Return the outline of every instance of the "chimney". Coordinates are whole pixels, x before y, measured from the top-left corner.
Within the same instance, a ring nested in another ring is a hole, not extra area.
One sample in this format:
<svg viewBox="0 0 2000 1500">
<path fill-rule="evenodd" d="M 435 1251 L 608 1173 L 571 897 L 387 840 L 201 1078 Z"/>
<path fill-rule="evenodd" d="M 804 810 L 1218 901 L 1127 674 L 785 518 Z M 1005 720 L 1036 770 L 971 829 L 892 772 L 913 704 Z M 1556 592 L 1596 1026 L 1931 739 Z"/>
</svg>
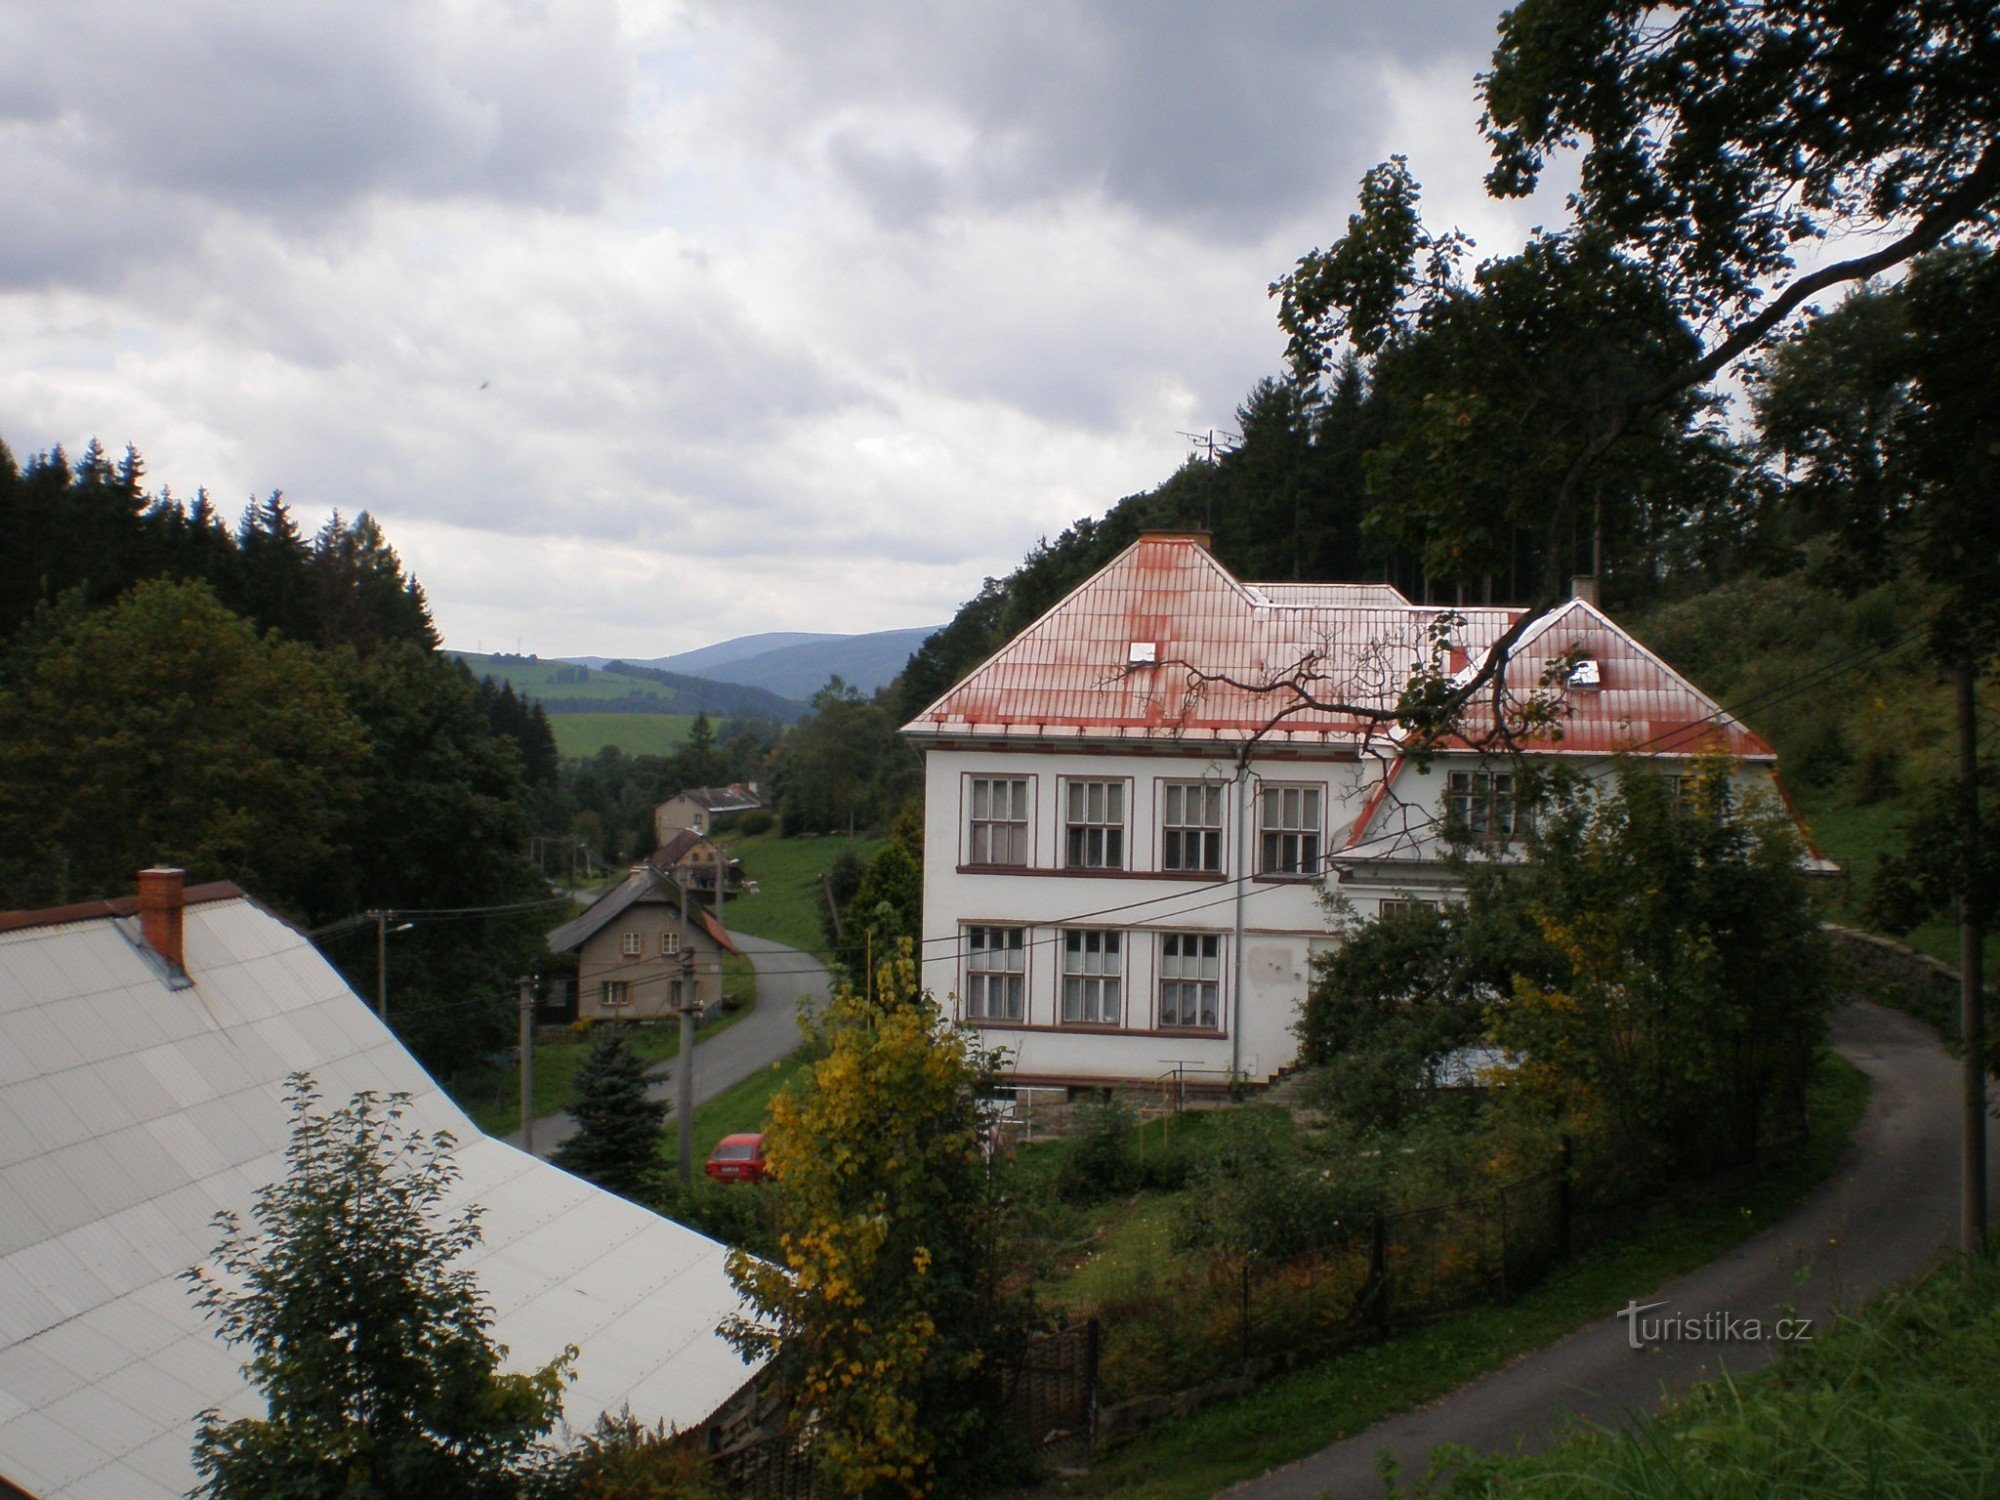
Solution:
<svg viewBox="0 0 2000 1500">
<path fill-rule="evenodd" d="M 1572 580 L 1572 597 L 1595 607 L 1599 605 L 1599 590 L 1597 577 L 1592 574 L 1575 574 Z"/>
<path fill-rule="evenodd" d="M 148 947 L 176 969 L 185 969 L 183 935 L 184 907 L 184 872 L 179 868 L 154 867 L 138 871 L 138 912 L 141 937 Z"/>
</svg>

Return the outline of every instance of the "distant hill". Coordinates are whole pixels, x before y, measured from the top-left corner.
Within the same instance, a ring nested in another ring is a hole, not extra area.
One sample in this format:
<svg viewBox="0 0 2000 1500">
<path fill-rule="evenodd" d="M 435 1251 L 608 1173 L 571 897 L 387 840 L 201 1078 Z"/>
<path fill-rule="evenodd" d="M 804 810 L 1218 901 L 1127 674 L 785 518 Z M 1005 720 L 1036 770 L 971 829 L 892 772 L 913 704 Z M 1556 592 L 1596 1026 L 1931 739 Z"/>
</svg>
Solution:
<svg viewBox="0 0 2000 1500">
<path fill-rule="evenodd" d="M 491 676 L 540 702 L 548 713 L 636 713 L 681 715 L 708 714 L 713 720 L 755 716 L 792 723 L 804 713 L 804 703 L 756 686 L 667 671 L 642 664 L 611 661 L 598 665 L 505 654 L 491 655 L 453 651 L 477 676 Z"/>
<path fill-rule="evenodd" d="M 913 652 L 939 627 L 922 627 L 854 635 L 771 632 L 741 637 L 672 656 L 626 662 L 631 666 L 698 675 L 709 679 L 765 689 L 785 698 L 806 702 L 835 674 L 864 693 L 871 693 L 899 674 Z M 580 657 L 567 660 L 596 667 L 611 665 L 613 658 Z"/>
</svg>

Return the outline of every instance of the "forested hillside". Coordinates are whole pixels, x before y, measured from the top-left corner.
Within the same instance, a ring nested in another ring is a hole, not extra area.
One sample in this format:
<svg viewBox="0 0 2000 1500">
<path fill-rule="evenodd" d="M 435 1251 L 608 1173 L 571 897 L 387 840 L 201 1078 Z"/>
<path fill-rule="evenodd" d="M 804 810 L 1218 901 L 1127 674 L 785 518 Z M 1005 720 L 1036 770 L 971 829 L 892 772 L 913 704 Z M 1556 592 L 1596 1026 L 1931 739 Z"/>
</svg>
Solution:
<svg viewBox="0 0 2000 1500">
<path fill-rule="evenodd" d="M 1700 389 L 1653 415 L 1596 497 L 1589 523 L 1537 527 L 1521 504 L 1451 507 L 1431 482 L 1412 479 L 1413 453 L 1436 452 L 1424 430 L 1443 390 L 1476 422 L 1484 412 L 1461 348 L 1450 318 L 1367 361 L 1349 354 L 1328 368 L 1260 382 L 1237 412 L 1241 440 L 1211 461 L 1191 460 L 1164 482 L 1037 544 L 1014 572 L 986 583 L 873 702 L 825 700 L 785 746 L 795 773 L 836 761 L 838 745 L 862 740 L 878 749 L 856 763 L 867 784 L 787 800 L 787 819 L 819 827 L 836 801 L 878 831 L 917 790 L 915 756 L 894 746 L 893 725 L 906 721 L 1149 527 L 1206 527 L 1221 562 L 1246 580 L 1388 581 L 1420 601 L 1529 604 L 1575 572 L 1595 573 L 1607 610 L 1778 746 L 1786 779 L 1815 838 L 1849 873 L 1833 904 L 1843 917 L 1901 933 L 1950 958 L 1951 771 L 1953 622 L 1966 607 L 1932 579 L 1964 579 L 1997 566 L 1990 498 L 1949 526 L 1914 474 L 1933 409 L 1919 405 L 1907 366 L 1919 344 L 1907 300 L 1941 284 L 1958 300 L 1958 327 L 1994 327 L 1999 279 L 1989 256 L 1956 252 L 1922 264 L 1913 292 L 1867 287 L 1767 355 L 1752 375 L 1753 400 L 1727 423 L 1720 397 Z M 1565 370 L 1550 420 L 1560 429 L 1567 405 L 1587 414 L 1596 396 L 1580 370 L 1602 361 L 1584 339 L 1537 352 Z M 1992 404 L 1954 429 L 1972 484 L 1993 465 Z M 1954 367 L 1965 407 L 1976 408 L 1995 364 L 1961 352 Z M 1994 709 L 1984 692 L 1981 777 L 1995 780 Z M 1469 491 L 1494 480 L 1482 469 L 1464 475 Z M 1524 449 L 1522 466 L 1551 460 Z M 1990 640 L 1973 653 L 1991 665 Z"/>
<path fill-rule="evenodd" d="M 73 463 L 59 450 L 20 462 L 0 443 L 0 905 L 29 908 L 130 891 L 137 868 L 158 862 L 183 866 L 192 881 L 230 879 L 307 928 L 378 908 L 397 913 L 388 942 L 391 1020 L 431 1063 L 446 1066 L 505 1037 L 513 1009 L 512 978 L 531 967 L 549 911 L 547 888 L 528 859 L 531 799 L 555 784 L 555 749 L 541 710 L 441 654 L 422 592 L 370 517 L 332 518 L 313 537 L 302 536 L 280 494 L 251 504 L 232 528 L 206 499 L 147 493 L 136 452 L 113 464 L 95 444 Z M 325 934 L 326 949 L 363 995 L 375 992 L 374 922 Z"/>
</svg>

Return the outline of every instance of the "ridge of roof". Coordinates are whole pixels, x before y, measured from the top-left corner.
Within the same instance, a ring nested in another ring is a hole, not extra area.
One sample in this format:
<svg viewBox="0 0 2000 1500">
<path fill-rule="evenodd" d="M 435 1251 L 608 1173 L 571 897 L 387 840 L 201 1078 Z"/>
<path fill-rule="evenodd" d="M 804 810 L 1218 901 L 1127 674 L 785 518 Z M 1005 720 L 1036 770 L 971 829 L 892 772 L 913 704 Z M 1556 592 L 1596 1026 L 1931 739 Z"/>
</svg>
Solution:
<svg viewBox="0 0 2000 1500">
<path fill-rule="evenodd" d="M 648 866 L 643 866 L 628 874 L 621 883 L 603 894 L 582 913 L 548 932 L 545 938 L 552 952 L 563 952 L 580 945 L 619 915 L 648 896 L 657 893 L 665 904 L 678 906 L 678 892 L 669 898 L 670 885 Z"/>
<path fill-rule="evenodd" d="M 139 912 L 139 899 L 135 893 L 34 910 L 0 911 L 0 933 L 93 920 L 129 917 Z M 246 892 L 232 882 L 216 881 L 185 887 L 182 898 L 185 905 L 248 898 Z"/>
</svg>

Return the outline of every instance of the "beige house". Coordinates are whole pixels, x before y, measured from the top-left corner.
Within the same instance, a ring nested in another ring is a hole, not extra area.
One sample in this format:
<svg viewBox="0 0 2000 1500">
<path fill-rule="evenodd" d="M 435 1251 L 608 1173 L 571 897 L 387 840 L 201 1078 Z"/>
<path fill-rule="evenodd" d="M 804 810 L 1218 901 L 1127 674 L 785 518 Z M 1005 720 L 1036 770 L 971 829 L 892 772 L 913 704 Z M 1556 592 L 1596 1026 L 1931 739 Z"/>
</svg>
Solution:
<svg viewBox="0 0 2000 1500">
<path fill-rule="evenodd" d="M 757 783 L 735 783 L 727 786 L 690 788 L 657 805 L 654 811 L 655 843 L 664 846 L 677 831 L 690 830 L 704 837 L 710 835 L 714 819 L 765 807 L 763 788 Z"/>
<path fill-rule="evenodd" d="M 579 916 L 547 934 L 552 952 L 579 952 L 578 1017 L 589 1020 L 644 1020 L 677 1014 L 690 985 L 695 1006 L 704 1010 L 720 1002 L 723 992 L 722 957 L 739 952 L 710 912 L 696 902 L 683 907 L 680 890 L 648 866 L 641 866 Z"/>
<path fill-rule="evenodd" d="M 681 829 L 661 844 L 647 862 L 656 873 L 684 889 L 713 892 L 719 863 L 726 869 L 729 890 L 734 891 L 741 883 L 741 865 L 735 861 L 726 861 L 717 845 L 691 829 Z"/>
</svg>

